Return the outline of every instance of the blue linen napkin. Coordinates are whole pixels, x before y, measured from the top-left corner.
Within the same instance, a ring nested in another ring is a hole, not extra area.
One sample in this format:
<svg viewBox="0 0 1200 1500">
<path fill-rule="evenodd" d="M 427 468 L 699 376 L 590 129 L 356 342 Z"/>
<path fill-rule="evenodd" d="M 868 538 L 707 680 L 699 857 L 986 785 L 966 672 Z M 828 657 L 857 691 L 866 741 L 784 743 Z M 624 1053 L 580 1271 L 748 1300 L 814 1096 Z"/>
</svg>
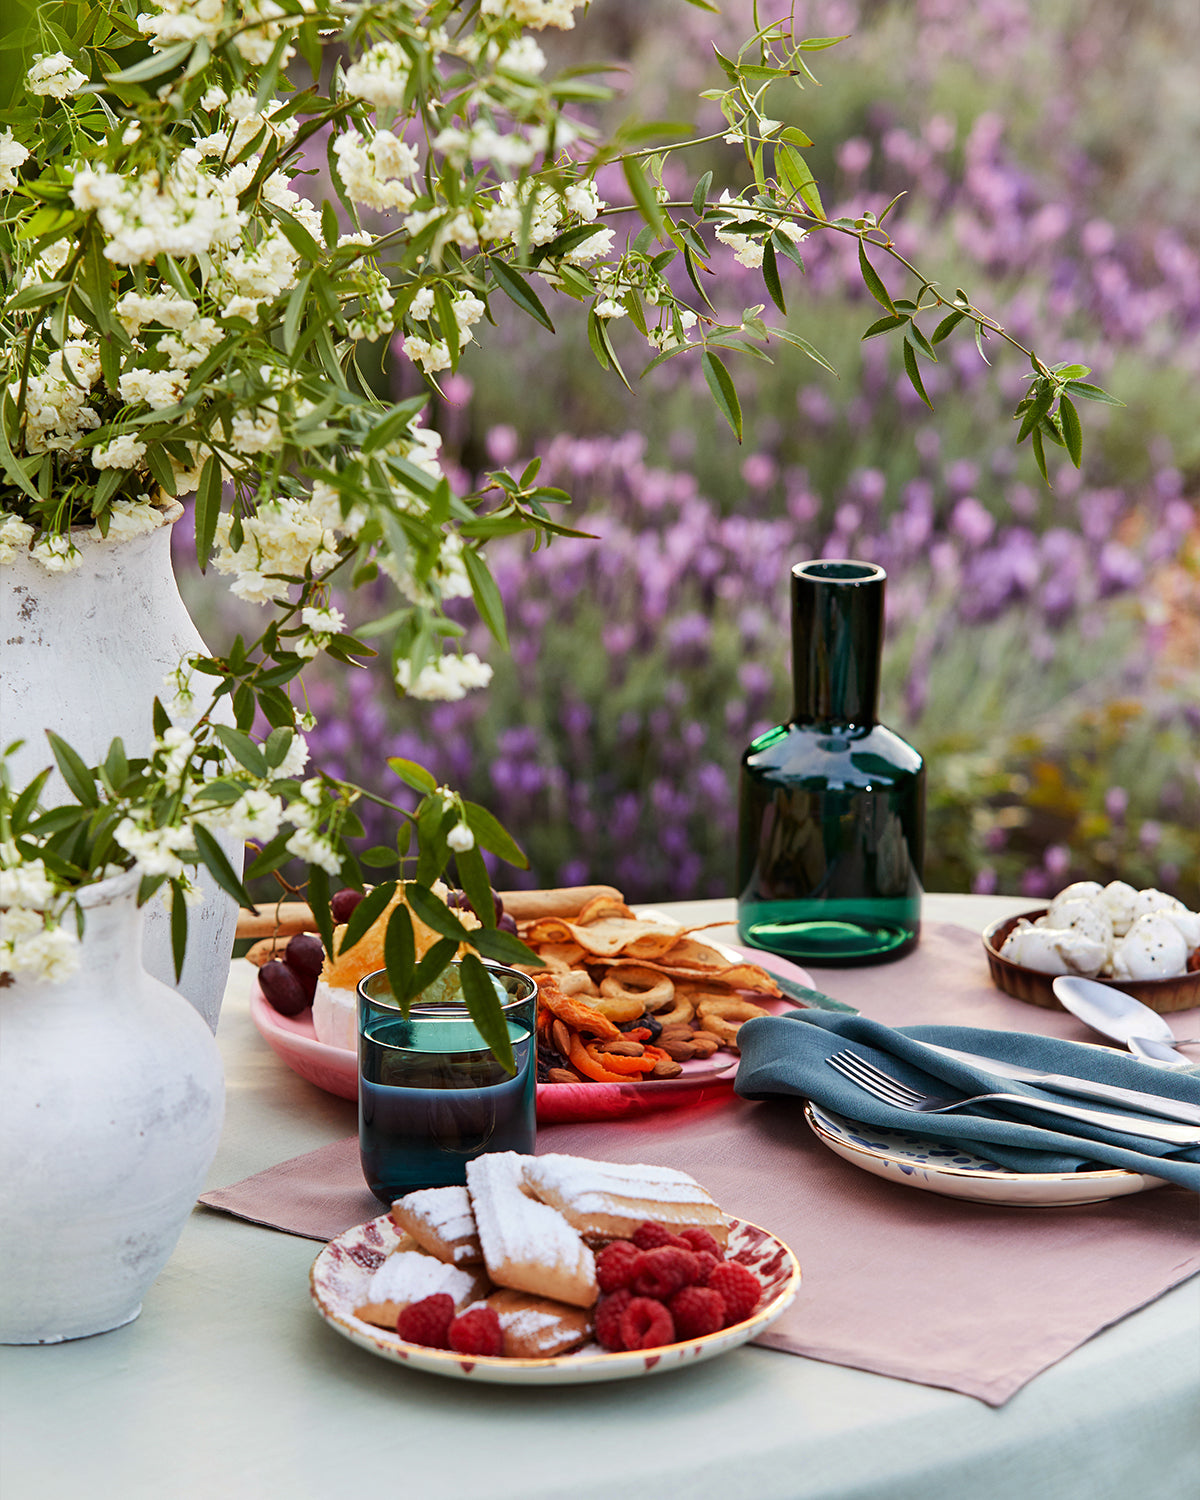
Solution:
<svg viewBox="0 0 1200 1500">
<path fill-rule="evenodd" d="M 1068 1172 L 1105 1165 L 1151 1174 L 1200 1192 L 1200 1147 L 1181 1148 L 1042 1113 L 1043 1124 L 1021 1121 L 1004 1106 L 978 1106 L 982 1112 L 932 1116 L 903 1111 L 877 1100 L 827 1064 L 826 1058 L 848 1047 L 900 1081 L 930 1093 L 951 1095 L 1001 1091 L 1026 1095 L 1035 1110 L 1038 1096 L 1062 1100 L 1064 1096 L 1034 1085 L 991 1077 L 981 1069 L 940 1057 L 922 1044 L 926 1042 L 1049 1072 L 1070 1074 L 1200 1105 L 1200 1078 L 1190 1074 L 1168 1073 L 1106 1048 L 1084 1053 L 1078 1044 L 1038 1035 L 947 1025 L 926 1025 L 896 1030 L 858 1015 L 803 1010 L 747 1021 L 738 1033 L 741 1058 L 735 1085 L 737 1094 L 749 1099 L 801 1096 L 856 1121 L 960 1144 L 1011 1170 L 1022 1172 Z M 1070 1100 L 1085 1108 L 1120 1109 L 1094 1101 Z"/>
</svg>

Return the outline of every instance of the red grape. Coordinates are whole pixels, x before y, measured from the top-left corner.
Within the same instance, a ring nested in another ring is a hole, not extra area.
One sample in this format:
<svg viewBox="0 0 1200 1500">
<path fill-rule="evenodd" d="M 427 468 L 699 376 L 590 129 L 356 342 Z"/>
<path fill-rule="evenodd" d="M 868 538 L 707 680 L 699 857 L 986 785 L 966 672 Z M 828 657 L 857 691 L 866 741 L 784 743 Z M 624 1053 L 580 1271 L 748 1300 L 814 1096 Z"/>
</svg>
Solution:
<svg viewBox="0 0 1200 1500">
<path fill-rule="evenodd" d="M 283 960 L 299 981 L 307 1000 L 311 1005 L 317 982 L 323 967 L 325 955 L 321 941 L 312 934 L 304 933 L 292 937 L 286 947 Z"/>
<path fill-rule="evenodd" d="M 336 892 L 331 898 L 331 910 L 334 921 L 339 925 L 348 922 L 351 915 L 363 898 L 363 893 L 349 888 L 345 888 Z"/>
<path fill-rule="evenodd" d="M 311 1002 L 306 996 L 303 985 L 298 977 L 286 963 L 278 960 L 270 960 L 259 968 L 259 984 L 265 998 L 276 1011 L 285 1016 L 294 1016 L 306 1009 Z"/>
</svg>

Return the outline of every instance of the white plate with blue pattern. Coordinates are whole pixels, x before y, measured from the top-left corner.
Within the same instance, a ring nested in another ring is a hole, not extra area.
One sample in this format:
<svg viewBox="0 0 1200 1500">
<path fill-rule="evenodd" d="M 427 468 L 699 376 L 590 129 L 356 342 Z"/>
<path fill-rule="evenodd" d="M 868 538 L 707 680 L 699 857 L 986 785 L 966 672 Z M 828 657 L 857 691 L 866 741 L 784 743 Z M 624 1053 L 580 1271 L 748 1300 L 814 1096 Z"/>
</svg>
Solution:
<svg viewBox="0 0 1200 1500">
<path fill-rule="evenodd" d="M 819 1139 L 844 1160 L 888 1181 L 960 1199 L 1011 1206 L 1052 1207 L 1097 1202 L 1165 1185 L 1162 1179 L 1123 1169 L 1098 1167 L 1067 1173 L 1022 1173 L 1010 1170 L 952 1143 L 857 1122 L 809 1101 L 805 1108 L 806 1119 Z"/>
</svg>

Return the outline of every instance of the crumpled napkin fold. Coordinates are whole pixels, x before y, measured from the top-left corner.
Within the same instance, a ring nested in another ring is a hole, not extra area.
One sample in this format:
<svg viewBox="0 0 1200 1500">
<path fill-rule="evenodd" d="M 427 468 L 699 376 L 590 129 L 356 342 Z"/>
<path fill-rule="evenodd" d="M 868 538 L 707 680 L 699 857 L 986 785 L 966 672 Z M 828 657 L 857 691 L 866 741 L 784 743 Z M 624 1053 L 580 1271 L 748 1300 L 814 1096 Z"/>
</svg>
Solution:
<svg viewBox="0 0 1200 1500">
<path fill-rule="evenodd" d="M 741 1058 L 735 1088 L 747 1100 L 797 1095 L 859 1122 L 954 1142 L 1015 1172 L 1069 1172 L 1104 1165 L 1147 1173 L 1200 1192 L 1200 1146 L 1184 1148 L 1119 1133 L 1046 1113 L 1021 1118 L 1006 1106 L 982 1105 L 980 1111 L 931 1116 L 904 1111 L 877 1100 L 827 1064 L 826 1058 L 848 1047 L 902 1082 L 930 1093 L 950 1095 L 1003 1091 L 1027 1096 L 1034 1111 L 1039 1097 L 1062 1100 L 1067 1096 L 1031 1084 L 994 1078 L 981 1069 L 942 1058 L 923 1044 L 930 1043 L 1045 1071 L 1084 1077 L 1200 1105 L 1200 1077 L 1157 1070 L 1121 1053 L 1027 1033 L 932 1025 L 894 1029 L 860 1016 L 807 1010 L 748 1020 L 739 1031 Z M 1120 1106 L 1070 1099 L 1082 1107 L 1119 1111 Z"/>
</svg>

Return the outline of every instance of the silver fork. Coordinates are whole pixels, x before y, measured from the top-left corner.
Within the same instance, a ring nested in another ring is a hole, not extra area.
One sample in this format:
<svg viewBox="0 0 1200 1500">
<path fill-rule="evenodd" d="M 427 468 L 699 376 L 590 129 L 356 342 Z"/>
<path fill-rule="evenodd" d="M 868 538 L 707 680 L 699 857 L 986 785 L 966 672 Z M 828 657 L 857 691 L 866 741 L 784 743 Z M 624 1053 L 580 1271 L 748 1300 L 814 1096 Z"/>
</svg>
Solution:
<svg viewBox="0 0 1200 1500">
<path fill-rule="evenodd" d="M 826 1058 L 827 1063 L 861 1089 L 885 1103 L 907 1112 L 938 1114 L 986 1102 L 1024 1106 L 1115 1131 L 1181 1146 L 1200 1146 L 1200 1133 L 1193 1127 L 1126 1113 L 1118 1113 L 1074 1106 L 1045 1098 L 1012 1093 L 990 1092 L 959 1098 L 924 1093 L 903 1083 L 851 1051 L 845 1050 Z"/>
</svg>

